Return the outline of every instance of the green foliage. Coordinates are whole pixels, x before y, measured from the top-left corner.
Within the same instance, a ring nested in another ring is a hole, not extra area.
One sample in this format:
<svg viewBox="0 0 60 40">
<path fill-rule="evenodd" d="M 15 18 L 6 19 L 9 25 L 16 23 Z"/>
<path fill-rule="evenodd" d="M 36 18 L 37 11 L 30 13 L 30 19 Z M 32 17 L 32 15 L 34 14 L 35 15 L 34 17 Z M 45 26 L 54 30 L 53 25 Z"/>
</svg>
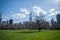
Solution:
<svg viewBox="0 0 60 40">
<path fill-rule="evenodd" d="M 0 30 L 0 40 L 60 40 L 60 30 L 41 30 L 41 32 L 38 32 L 38 30 Z"/>
</svg>

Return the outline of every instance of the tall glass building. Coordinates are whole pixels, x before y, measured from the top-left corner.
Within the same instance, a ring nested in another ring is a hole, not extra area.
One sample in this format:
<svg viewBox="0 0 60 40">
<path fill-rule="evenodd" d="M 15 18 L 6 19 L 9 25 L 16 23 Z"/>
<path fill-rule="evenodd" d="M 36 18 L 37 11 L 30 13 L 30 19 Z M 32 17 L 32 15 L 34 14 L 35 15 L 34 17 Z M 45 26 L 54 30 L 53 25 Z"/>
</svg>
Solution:
<svg viewBox="0 0 60 40">
<path fill-rule="evenodd" d="M 60 24 L 60 14 L 58 14 L 56 15 L 57 19 L 57 23 Z"/>
<path fill-rule="evenodd" d="M 0 13 L 0 26 L 2 23 L 2 10 Z"/>
</svg>

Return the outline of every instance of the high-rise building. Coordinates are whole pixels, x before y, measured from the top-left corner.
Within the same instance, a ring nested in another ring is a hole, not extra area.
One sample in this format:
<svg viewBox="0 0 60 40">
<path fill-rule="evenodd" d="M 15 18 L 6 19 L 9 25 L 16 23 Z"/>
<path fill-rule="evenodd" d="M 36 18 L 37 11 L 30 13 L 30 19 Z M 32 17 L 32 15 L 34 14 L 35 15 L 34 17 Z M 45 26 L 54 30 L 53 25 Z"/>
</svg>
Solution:
<svg viewBox="0 0 60 40">
<path fill-rule="evenodd" d="M 13 19 L 10 19 L 9 22 L 9 24 L 13 25 Z"/>
<path fill-rule="evenodd" d="M 54 19 L 52 17 L 51 22 L 51 26 L 54 25 Z"/>
<path fill-rule="evenodd" d="M 52 17 L 51 24 L 51 29 L 56 29 L 57 27 L 57 25 L 56 20 L 55 22 L 53 18 Z"/>
<path fill-rule="evenodd" d="M 5 26 L 6 25 L 6 21 L 3 21 L 2 24 L 2 26 Z"/>
<path fill-rule="evenodd" d="M 13 29 L 13 19 L 10 19 L 9 22 L 9 29 Z"/>
<path fill-rule="evenodd" d="M 0 26 L 2 23 L 2 10 L 0 13 Z"/>
<path fill-rule="evenodd" d="M 56 15 L 57 19 L 57 28 L 55 28 L 59 30 L 60 28 L 60 14 L 58 14 Z"/>
<path fill-rule="evenodd" d="M 30 13 L 29 21 L 32 21 L 32 13 Z"/>
<path fill-rule="evenodd" d="M 58 14 L 56 15 L 57 19 L 57 23 L 60 24 L 60 14 Z"/>
</svg>

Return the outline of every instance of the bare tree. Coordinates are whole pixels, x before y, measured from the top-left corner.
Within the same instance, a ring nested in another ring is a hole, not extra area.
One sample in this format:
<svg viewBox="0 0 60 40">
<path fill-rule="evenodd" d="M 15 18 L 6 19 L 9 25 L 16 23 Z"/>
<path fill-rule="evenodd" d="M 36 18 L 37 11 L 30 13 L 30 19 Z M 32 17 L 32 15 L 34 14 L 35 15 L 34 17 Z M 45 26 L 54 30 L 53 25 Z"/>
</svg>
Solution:
<svg viewBox="0 0 60 40">
<path fill-rule="evenodd" d="M 39 29 L 39 33 L 41 29 L 40 27 L 40 23 L 39 20 L 36 20 L 36 25 Z"/>
<path fill-rule="evenodd" d="M 38 28 L 40 33 L 41 30 L 41 26 L 43 21 L 43 18 L 46 16 L 43 14 L 38 14 L 40 15 L 36 17 L 36 25 Z"/>
</svg>

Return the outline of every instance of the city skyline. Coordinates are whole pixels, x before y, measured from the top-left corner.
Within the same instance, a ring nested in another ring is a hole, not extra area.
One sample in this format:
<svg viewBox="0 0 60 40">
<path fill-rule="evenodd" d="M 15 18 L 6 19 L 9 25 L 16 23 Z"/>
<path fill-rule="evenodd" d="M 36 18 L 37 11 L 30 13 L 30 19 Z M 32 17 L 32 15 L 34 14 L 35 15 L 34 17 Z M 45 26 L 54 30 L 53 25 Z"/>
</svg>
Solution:
<svg viewBox="0 0 60 40">
<path fill-rule="evenodd" d="M 52 0 L 0 0 L 0 6 L 1 4 L 0 9 L 1 12 L 2 10 L 3 17 L 2 15 L 3 20 L 8 20 L 12 18 L 14 21 L 14 23 L 18 22 L 17 23 L 25 21 L 29 21 L 29 19 L 30 15 L 29 17 L 30 12 L 34 15 L 32 15 L 34 19 L 35 14 L 36 15 L 39 16 L 39 13 L 40 15 L 42 11 L 43 15 L 45 15 L 45 19 L 49 21 L 50 21 L 53 17 L 56 22 L 56 14 L 58 14 L 59 8 L 58 10 L 59 6 L 58 8 L 58 2 L 60 2 L 60 0 L 53 0 L 53 3 L 52 1 L 51 3 Z"/>
</svg>

